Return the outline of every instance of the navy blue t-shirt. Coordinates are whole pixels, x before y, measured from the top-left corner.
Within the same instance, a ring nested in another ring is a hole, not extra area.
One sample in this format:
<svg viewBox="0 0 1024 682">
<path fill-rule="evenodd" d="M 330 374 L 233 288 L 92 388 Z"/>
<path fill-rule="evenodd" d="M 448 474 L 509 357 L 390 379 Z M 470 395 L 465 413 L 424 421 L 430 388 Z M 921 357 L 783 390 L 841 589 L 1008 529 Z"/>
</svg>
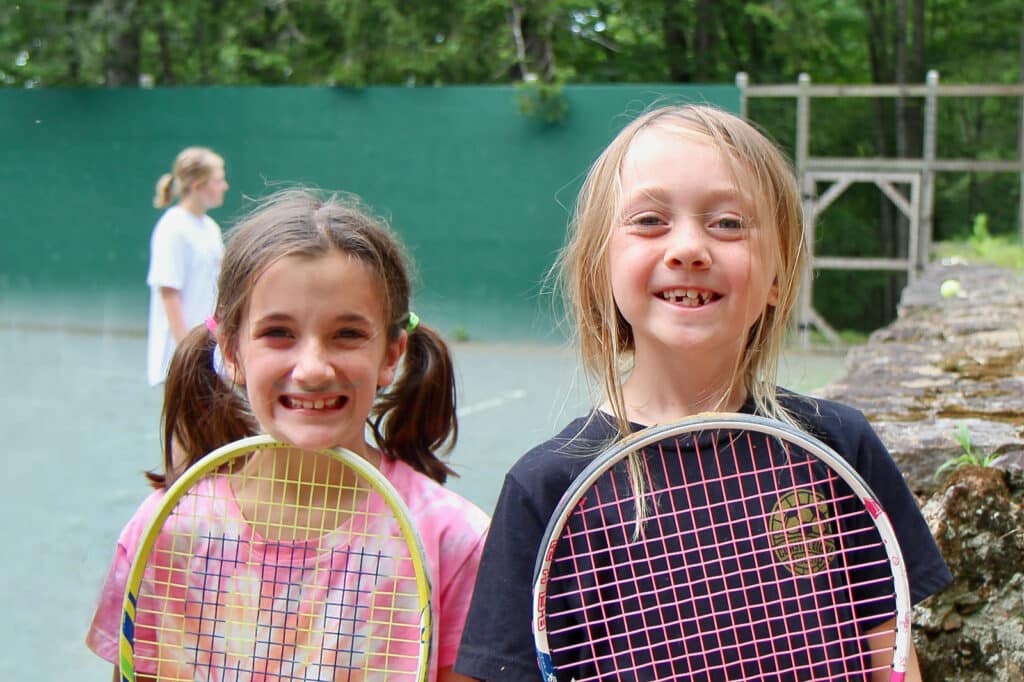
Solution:
<svg viewBox="0 0 1024 682">
<path fill-rule="evenodd" d="M 455 668 L 456 672 L 484 680 L 538 680 L 542 678 L 536 659 L 531 624 L 531 588 L 538 549 L 549 520 L 564 492 L 594 457 L 616 439 L 616 431 L 611 417 L 599 412 L 570 422 L 558 435 L 527 452 L 507 474 L 492 519 Z M 893 523 L 907 566 L 912 601 L 916 603 L 946 586 L 951 577 L 913 497 L 890 455 L 861 412 L 840 404 L 786 393 L 781 399 L 802 427 L 844 456 L 872 489 Z"/>
</svg>

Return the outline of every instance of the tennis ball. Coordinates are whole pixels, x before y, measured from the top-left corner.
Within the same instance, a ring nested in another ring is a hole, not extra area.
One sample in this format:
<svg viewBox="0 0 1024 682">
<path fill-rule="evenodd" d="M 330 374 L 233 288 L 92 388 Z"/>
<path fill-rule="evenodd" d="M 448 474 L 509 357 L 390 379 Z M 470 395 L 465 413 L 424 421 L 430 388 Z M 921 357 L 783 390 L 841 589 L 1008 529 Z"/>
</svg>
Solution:
<svg viewBox="0 0 1024 682">
<path fill-rule="evenodd" d="M 951 298 L 959 296 L 961 292 L 961 286 L 958 280 L 954 279 L 945 279 L 940 286 L 940 293 L 943 298 Z"/>
</svg>

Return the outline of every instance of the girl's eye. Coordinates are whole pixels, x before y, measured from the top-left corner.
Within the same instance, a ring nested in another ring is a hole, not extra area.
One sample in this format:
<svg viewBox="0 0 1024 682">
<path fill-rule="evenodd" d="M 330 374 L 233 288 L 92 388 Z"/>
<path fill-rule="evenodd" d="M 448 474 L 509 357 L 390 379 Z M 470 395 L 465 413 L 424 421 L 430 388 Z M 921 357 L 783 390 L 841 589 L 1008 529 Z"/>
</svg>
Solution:
<svg viewBox="0 0 1024 682">
<path fill-rule="evenodd" d="M 656 215 L 646 214 L 635 218 L 633 222 L 640 225 L 659 225 L 664 223 L 663 219 Z"/>
<path fill-rule="evenodd" d="M 628 217 L 625 222 L 626 226 L 635 230 L 645 231 L 663 227 L 666 225 L 665 219 L 656 214 L 646 213 Z"/>
<path fill-rule="evenodd" d="M 726 216 L 716 220 L 714 224 L 717 227 L 727 230 L 734 231 L 741 230 L 745 227 L 742 218 Z"/>
<path fill-rule="evenodd" d="M 369 334 L 365 330 L 357 328 L 346 328 L 338 331 L 336 337 L 344 341 L 359 341 L 368 338 Z"/>
<path fill-rule="evenodd" d="M 276 338 L 285 338 L 291 335 L 288 329 L 283 327 L 272 327 L 264 330 L 261 334 L 262 336 Z"/>
</svg>

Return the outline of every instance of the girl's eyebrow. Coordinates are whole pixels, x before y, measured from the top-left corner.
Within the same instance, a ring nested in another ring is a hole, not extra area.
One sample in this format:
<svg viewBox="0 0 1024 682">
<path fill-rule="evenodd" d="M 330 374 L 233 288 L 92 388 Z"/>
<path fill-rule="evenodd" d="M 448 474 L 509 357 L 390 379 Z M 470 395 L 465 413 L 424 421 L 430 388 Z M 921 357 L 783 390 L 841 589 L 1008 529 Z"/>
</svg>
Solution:
<svg viewBox="0 0 1024 682">
<path fill-rule="evenodd" d="M 623 197 L 623 208 L 629 208 L 633 204 L 648 201 L 662 205 L 670 205 L 672 192 L 667 188 L 659 186 L 642 186 L 634 189 Z M 737 188 L 730 186 L 721 186 L 702 190 L 699 196 L 700 204 L 706 204 L 741 203 L 741 195 Z"/>
<path fill-rule="evenodd" d="M 290 314 L 282 312 L 270 312 L 251 319 L 255 323 L 261 323 L 286 322 L 294 318 Z"/>
<path fill-rule="evenodd" d="M 345 312 L 337 315 L 331 320 L 335 323 L 356 323 L 371 324 L 371 319 L 363 314 L 355 312 Z M 294 320 L 295 316 L 290 313 L 273 311 L 254 319 L 254 322 L 261 323 L 289 322 Z"/>
<path fill-rule="evenodd" d="M 360 313 L 354 312 L 348 312 L 339 314 L 334 317 L 334 321 L 349 322 L 370 322 L 370 318 Z"/>
<path fill-rule="evenodd" d="M 662 187 L 640 187 L 635 189 L 623 197 L 623 208 L 631 208 L 633 204 L 642 203 L 654 203 L 660 206 L 666 206 L 670 203 L 668 199 L 670 193 Z"/>
</svg>

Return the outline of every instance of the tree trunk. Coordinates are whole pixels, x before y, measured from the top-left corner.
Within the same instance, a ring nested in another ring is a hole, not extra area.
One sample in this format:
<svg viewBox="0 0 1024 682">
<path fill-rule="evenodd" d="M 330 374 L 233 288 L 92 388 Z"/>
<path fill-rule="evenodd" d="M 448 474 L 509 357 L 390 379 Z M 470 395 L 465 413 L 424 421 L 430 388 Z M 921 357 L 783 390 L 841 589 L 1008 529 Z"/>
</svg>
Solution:
<svg viewBox="0 0 1024 682">
<path fill-rule="evenodd" d="M 694 54 L 693 59 L 695 67 L 693 72 L 694 80 L 701 82 L 709 82 L 714 80 L 716 72 L 716 50 L 718 41 L 717 22 L 717 14 L 715 8 L 714 0 L 697 0 L 695 11 L 694 44 Z"/>
<path fill-rule="evenodd" d="M 909 83 L 922 84 L 926 79 L 926 0 L 913 0 L 913 22 L 910 32 L 910 40 L 907 61 L 908 72 L 907 77 Z M 906 154 L 913 158 L 920 158 L 923 153 L 924 107 L 923 98 L 909 98 L 905 104 Z"/>
<path fill-rule="evenodd" d="M 135 0 L 121 0 L 113 4 L 110 41 L 111 49 L 105 56 L 103 62 L 103 72 L 107 86 L 113 88 L 138 86 L 138 63 L 142 33 L 138 23 L 138 12 Z"/>
<path fill-rule="evenodd" d="M 694 78 L 688 53 L 688 40 L 686 30 L 686 10 L 682 0 L 665 0 L 662 18 L 662 26 L 668 81 L 673 82 L 692 82 Z"/>
<path fill-rule="evenodd" d="M 73 85 L 78 83 L 81 75 L 81 60 L 74 34 L 71 35 L 67 45 L 66 55 L 67 69 L 67 79 L 68 83 Z M 77 27 L 79 22 L 76 16 L 77 12 L 75 5 L 73 3 L 69 3 L 65 10 L 65 15 L 64 19 L 67 27 Z"/>
<path fill-rule="evenodd" d="M 895 15 L 893 39 L 893 48 L 895 67 L 895 82 L 901 84 L 907 83 L 906 42 L 906 16 L 904 0 L 895 0 Z M 895 99 L 896 129 L 896 152 L 898 157 L 907 157 L 906 140 L 905 98 L 901 96 Z"/>
<path fill-rule="evenodd" d="M 543 19 L 530 16 L 525 5 L 517 2 L 512 4 L 511 13 L 511 26 L 516 52 L 520 80 L 535 78 L 551 81 L 554 75 L 554 56 L 551 35 L 553 28 L 553 17 L 549 16 Z"/>
<path fill-rule="evenodd" d="M 881 0 L 876 4 L 874 0 L 865 0 L 864 5 L 869 24 L 868 43 L 872 82 L 877 83 L 893 82 L 902 67 L 903 49 L 899 46 L 903 38 L 903 28 L 897 25 L 892 42 L 889 38 L 889 14 L 886 0 Z M 883 256 L 892 257 L 896 249 L 896 229 L 894 207 L 888 197 L 880 193 L 878 206 L 879 222 Z M 885 98 L 876 98 L 874 102 L 875 120 L 875 140 L 876 154 L 883 158 L 888 157 L 890 152 L 888 131 L 891 124 L 890 111 Z M 887 311 L 894 310 L 898 296 L 894 289 L 894 277 L 889 277 L 885 288 L 883 304 Z M 897 112 L 901 110 L 898 105 L 901 99 L 897 97 Z M 896 66 L 895 72 L 890 66 L 894 61 Z M 903 0 L 896 0 L 901 6 Z M 897 144 L 900 139 L 897 133 Z"/>
<path fill-rule="evenodd" d="M 171 44 L 167 16 L 163 8 L 161 6 L 157 26 L 157 35 L 159 50 L 160 72 L 159 83 L 165 86 L 174 85 L 176 82 L 173 65 L 173 59 L 171 51 Z"/>
</svg>

